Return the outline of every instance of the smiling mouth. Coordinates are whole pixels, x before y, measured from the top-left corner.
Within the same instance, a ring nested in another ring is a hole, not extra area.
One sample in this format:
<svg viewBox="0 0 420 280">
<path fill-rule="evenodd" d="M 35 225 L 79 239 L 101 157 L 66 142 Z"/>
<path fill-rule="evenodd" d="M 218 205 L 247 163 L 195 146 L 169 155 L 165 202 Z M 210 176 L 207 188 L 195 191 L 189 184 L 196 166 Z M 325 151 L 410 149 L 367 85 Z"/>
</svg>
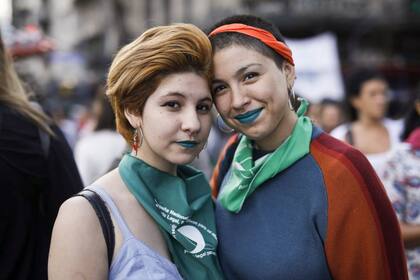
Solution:
<svg viewBox="0 0 420 280">
<path fill-rule="evenodd" d="M 182 147 L 190 149 L 195 147 L 199 144 L 198 143 L 197 141 L 177 141 L 176 143 L 182 146 Z"/>
<path fill-rule="evenodd" d="M 237 120 L 241 123 L 245 123 L 245 124 L 254 122 L 259 116 L 263 108 L 259 108 L 259 109 L 252 110 L 247 112 L 243 114 L 238 115 L 234 117 Z"/>
</svg>

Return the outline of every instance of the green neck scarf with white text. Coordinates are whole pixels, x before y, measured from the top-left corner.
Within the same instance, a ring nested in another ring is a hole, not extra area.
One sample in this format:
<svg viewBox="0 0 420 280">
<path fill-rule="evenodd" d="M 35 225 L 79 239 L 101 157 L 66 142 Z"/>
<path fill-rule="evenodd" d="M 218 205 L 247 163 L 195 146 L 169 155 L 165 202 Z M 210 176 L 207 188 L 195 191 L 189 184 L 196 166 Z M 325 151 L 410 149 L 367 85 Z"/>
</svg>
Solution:
<svg viewBox="0 0 420 280">
<path fill-rule="evenodd" d="M 259 186 L 293 164 L 308 153 L 312 134 L 312 124 L 310 118 L 304 116 L 308 105 L 307 101 L 302 98 L 301 104 L 297 112 L 298 118 L 292 132 L 286 140 L 274 151 L 254 161 L 253 156 L 253 146 L 251 140 L 244 135 L 241 138 L 235 152 L 231 166 L 231 174 L 224 186 L 218 198 L 223 207 L 231 212 L 238 213 L 241 209 L 247 197 L 251 195 Z"/>
<path fill-rule="evenodd" d="M 126 153 L 119 165 L 119 172 L 125 184 L 138 201 L 159 226 L 163 235 L 172 258 L 178 270 L 184 279 L 223 279 L 216 255 L 217 239 L 213 203 L 210 192 L 210 188 L 207 181 L 202 173 L 188 166 L 178 166 L 178 177 L 154 168 L 135 156 Z"/>
</svg>

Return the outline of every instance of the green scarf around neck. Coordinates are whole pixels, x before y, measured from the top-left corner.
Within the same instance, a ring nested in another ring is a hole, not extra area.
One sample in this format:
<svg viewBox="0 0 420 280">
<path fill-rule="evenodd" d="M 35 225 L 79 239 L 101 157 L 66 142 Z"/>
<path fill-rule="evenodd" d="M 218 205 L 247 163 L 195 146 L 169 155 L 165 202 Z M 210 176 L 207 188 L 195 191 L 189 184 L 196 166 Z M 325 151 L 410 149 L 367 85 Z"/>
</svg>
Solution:
<svg viewBox="0 0 420 280">
<path fill-rule="evenodd" d="M 127 154 L 122 159 L 119 165 L 119 172 L 125 184 L 138 201 L 159 226 L 164 237 L 172 258 L 180 273 L 184 279 L 223 279 L 220 267 L 218 263 L 216 254 L 217 242 L 213 202 L 211 198 L 210 188 L 207 181 L 202 173 L 188 166 L 178 166 L 178 176 L 174 176 L 168 173 L 159 170 L 149 165 L 137 157 Z"/>
<path fill-rule="evenodd" d="M 301 104 L 297 112 L 298 119 L 289 137 L 274 151 L 254 161 L 253 158 L 253 146 L 251 140 L 243 134 L 235 151 L 231 167 L 231 174 L 224 186 L 218 198 L 223 207 L 232 212 L 237 213 L 241 210 L 246 198 L 252 194 L 259 186 L 293 164 L 308 153 L 312 134 L 312 124 L 310 119 L 304 115 L 308 106 L 308 102 L 302 98 Z"/>
</svg>

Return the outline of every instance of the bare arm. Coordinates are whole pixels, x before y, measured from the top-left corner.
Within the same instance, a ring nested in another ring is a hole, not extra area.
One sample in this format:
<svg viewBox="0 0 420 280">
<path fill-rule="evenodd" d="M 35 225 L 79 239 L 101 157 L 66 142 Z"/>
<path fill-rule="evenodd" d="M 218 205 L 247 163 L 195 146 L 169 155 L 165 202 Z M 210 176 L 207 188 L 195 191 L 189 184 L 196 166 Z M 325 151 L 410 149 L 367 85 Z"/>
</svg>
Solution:
<svg viewBox="0 0 420 280">
<path fill-rule="evenodd" d="M 60 208 L 53 230 L 48 263 L 48 278 L 53 280 L 58 279 L 108 279 L 108 264 L 106 246 L 105 242 L 97 216 L 87 200 L 81 197 L 73 197 L 66 201 Z"/>
<path fill-rule="evenodd" d="M 420 225 L 412 225 L 401 222 L 400 221 L 400 226 L 405 248 L 408 249 L 412 249 L 420 246 Z"/>
</svg>

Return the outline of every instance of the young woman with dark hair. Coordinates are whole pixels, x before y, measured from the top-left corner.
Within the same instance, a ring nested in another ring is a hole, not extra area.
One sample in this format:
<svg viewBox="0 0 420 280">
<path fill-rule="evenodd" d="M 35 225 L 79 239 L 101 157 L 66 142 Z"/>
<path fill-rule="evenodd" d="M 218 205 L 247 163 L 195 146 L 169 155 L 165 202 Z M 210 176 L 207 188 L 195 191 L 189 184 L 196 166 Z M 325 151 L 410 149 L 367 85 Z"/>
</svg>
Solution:
<svg viewBox="0 0 420 280">
<path fill-rule="evenodd" d="M 330 135 L 350 144 L 359 150 L 366 156 L 380 178 L 383 174 L 386 160 L 392 150 L 400 141 L 400 136 L 402 128 L 402 122 L 386 118 L 386 114 L 390 96 L 389 87 L 384 77 L 378 72 L 372 69 L 356 69 L 349 76 L 346 83 L 346 96 L 345 101 L 349 122 L 343 124 L 332 131 Z"/>
<path fill-rule="evenodd" d="M 407 274 L 398 223 L 381 184 L 371 166 L 360 152 L 328 135 L 312 124 L 311 120 L 304 116 L 308 102 L 294 98 L 293 87 L 296 75 L 292 52 L 275 26 L 255 16 L 234 16 L 221 21 L 210 30 L 209 35 L 213 48 L 214 75 L 212 85 L 213 98 L 218 111 L 226 124 L 237 132 L 230 140 L 220 158 L 212 179 L 213 194 L 216 198 L 216 217 L 219 240 L 218 254 L 226 279 L 407 279 Z"/>
<path fill-rule="evenodd" d="M 420 279 L 420 213 L 417 208 L 420 202 L 420 91 L 418 91 L 412 106 L 405 119 L 404 126 L 404 132 L 402 135 L 403 142 L 392 153 L 386 164 L 386 171 L 384 175 L 383 181 L 389 197 L 399 219 L 403 239 L 406 250 L 408 269 L 410 275 L 410 279 Z"/>
</svg>

